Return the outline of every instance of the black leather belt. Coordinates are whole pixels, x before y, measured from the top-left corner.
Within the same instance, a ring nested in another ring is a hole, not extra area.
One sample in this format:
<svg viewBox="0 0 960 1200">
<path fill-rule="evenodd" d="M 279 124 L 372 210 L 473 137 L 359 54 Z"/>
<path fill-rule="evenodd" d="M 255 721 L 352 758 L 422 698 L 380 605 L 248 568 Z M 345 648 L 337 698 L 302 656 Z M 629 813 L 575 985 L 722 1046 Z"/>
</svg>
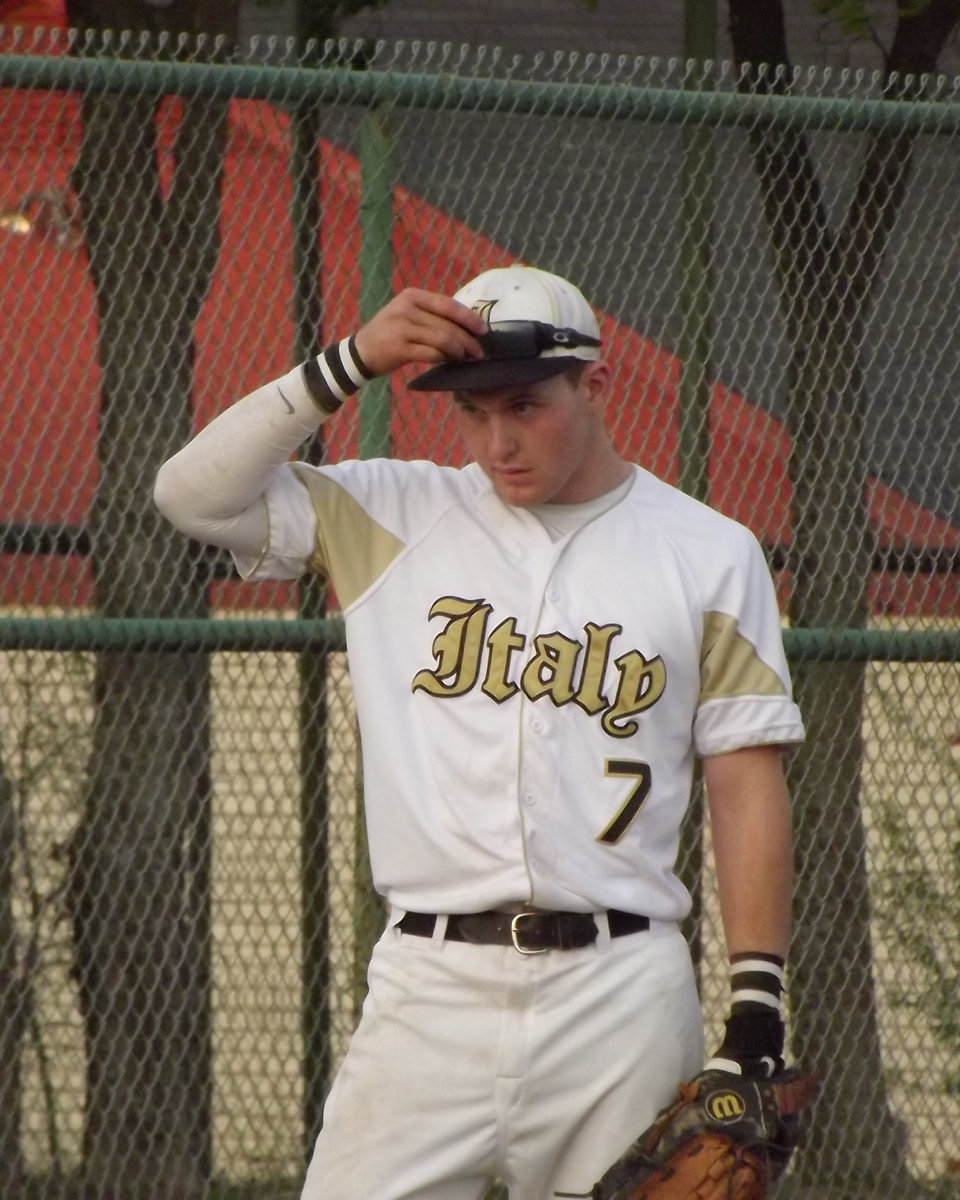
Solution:
<svg viewBox="0 0 960 1200">
<path fill-rule="evenodd" d="M 487 911 L 473 914 L 452 914 L 447 917 L 445 940 L 482 944 L 513 945 L 520 953 L 529 954 L 541 953 L 551 949 L 576 949 L 592 944 L 597 938 L 598 930 L 593 915 L 588 913 L 544 911 L 526 911 L 516 912 Z M 650 923 L 648 917 L 616 910 L 607 910 L 610 937 L 616 937 L 648 930 Z M 439 915 L 407 911 L 396 927 L 403 933 L 424 937 L 432 937 Z"/>
</svg>

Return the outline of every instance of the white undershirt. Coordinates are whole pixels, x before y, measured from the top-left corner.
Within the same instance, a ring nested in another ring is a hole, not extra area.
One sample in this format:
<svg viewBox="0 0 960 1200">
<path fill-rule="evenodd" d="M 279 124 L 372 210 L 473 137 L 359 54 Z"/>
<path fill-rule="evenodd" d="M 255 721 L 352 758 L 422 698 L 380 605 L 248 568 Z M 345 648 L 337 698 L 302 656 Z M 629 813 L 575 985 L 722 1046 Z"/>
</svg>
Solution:
<svg viewBox="0 0 960 1200">
<path fill-rule="evenodd" d="M 627 478 L 612 490 L 589 500 L 573 504 L 551 503 L 530 506 L 529 511 L 540 520 L 552 540 L 556 542 L 579 529 L 591 520 L 613 507 L 625 497 L 633 484 L 635 473 L 632 469 Z"/>
</svg>

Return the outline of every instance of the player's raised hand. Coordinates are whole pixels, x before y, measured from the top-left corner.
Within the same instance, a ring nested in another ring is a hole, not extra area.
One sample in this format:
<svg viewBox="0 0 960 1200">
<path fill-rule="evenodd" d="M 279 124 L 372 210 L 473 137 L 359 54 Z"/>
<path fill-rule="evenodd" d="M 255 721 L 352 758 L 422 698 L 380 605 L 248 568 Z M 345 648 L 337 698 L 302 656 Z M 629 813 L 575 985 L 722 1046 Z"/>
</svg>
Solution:
<svg viewBox="0 0 960 1200">
<path fill-rule="evenodd" d="M 368 369 L 375 375 L 383 375 L 409 363 L 432 364 L 449 359 L 456 360 L 483 358 L 483 351 L 476 338 L 487 331 L 487 324 L 477 313 L 447 296 L 409 287 L 397 294 L 369 321 L 355 335 L 356 348 Z"/>
</svg>

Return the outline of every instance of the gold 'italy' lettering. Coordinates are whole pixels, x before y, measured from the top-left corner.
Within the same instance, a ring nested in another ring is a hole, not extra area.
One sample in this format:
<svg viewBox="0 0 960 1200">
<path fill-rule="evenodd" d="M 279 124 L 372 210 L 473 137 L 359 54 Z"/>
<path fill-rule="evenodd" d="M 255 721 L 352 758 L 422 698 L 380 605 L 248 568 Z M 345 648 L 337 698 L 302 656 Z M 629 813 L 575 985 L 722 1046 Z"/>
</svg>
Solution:
<svg viewBox="0 0 960 1200">
<path fill-rule="evenodd" d="M 535 652 L 522 672 L 520 685 L 525 695 L 533 701 L 547 694 L 554 704 L 559 706 L 570 702 L 574 696 L 574 675 L 578 658 L 583 647 L 580 642 L 559 633 L 538 635 L 534 640 Z"/>
<path fill-rule="evenodd" d="M 620 678 L 614 700 L 601 719 L 601 727 L 610 735 L 616 737 L 631 737 L 637 732 L 639 725 L 638 721 L 628 719 L 654 705 L 662 694 L 666 683 L 666 669 L 660 655 L 648 660 L 638 651 L 631 650 L 614 661 L 620 672 Z"/>
<path fill-rule="evenodd" d="M 489 654 L 487 668 L 481 690 L 499 704 L 519 691 L 518 686 L 507 678 L 514 652 L 522 650 L 527 640 L 521 635 L 516 633 L 516 619 L 511 617 L 503 621 L 490 634 L 487 639 Z"/>
<path fill-rule="evenodd" d="M 539 635 L 533 639 L 534 652 L 521 671 L 518 684 L 509 677 L 515 660 L 529 640 L 517 630 L 517 620 L 513 616 L 502 621 L 487 635 L 487 625 L 494 607 L 481 599 L 444 596 L 434 601 L 429 610 L 429 619 L 444 618 L 445 624 L 432 643 L 435 668 L 418 670 L 412 681 L 412 692 L 422 691 L 439 698 L 459 697 L 471 691 L 482 677 L 481 691 L 498 704 L 522 691 L 532 702 L 547 696 L 556 707 L 574 702 L 591 716 L 601 714 L 600 725 L 609 736 L 625 739 L 636 734 L 640 723 L 633 718 L 653 706 L 665 691 L 667 671 L 660 655 L 650 658 L 633 649 L 613 660 L 619 674 L 612 703 L 603 687 L 615 637 L 623 632 L 622 625 L 587 623 L 584 628 L 585 642 L 557 632 Z"/>
<path fill-rule="evenodd" d="M 599 626 L 592 622 L 588 622 L 585 627 L 587 637 L 585 658 L 581 680 L 573 700 L 589 714 L 593 715 L 608 707 L 608 699 L 602 690 L 612 638 L 622 632 L 622 626 L 615 624 Z"/>
<path fill-rule="evenodd" d="M 431 619 L 437 616 L 448 617 L 447 624 L 434 640 L 432 648 L 437 664 L 435 671 L 424 669 L 417 672 L 412 682 L 412 692 L 422 690 L 433 696 L 452 697 L 461 695 L 471 690 L 478 680 L 486 621 L 493 607 L 478 600 L 466 600 L 455 597 L 442 597 L 434 602 L 429 613 Z"/>
</svg>

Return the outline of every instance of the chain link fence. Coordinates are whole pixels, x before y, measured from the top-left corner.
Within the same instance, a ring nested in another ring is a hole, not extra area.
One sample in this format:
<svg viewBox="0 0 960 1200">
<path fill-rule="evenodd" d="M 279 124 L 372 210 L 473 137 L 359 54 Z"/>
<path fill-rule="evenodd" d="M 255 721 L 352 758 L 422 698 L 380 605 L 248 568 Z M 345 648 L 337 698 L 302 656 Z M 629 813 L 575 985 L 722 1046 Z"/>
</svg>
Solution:
<svg viewBox="0 0 960 1200">
<path fill-rule="evenodd" d="M 787 646 L 811 741 L 789 764 L 797 819 L 797 931 L 788 984 L 791 1050 L 825 1075 L 824 1095 L 784 1192 L 838 1196 L 960 1195 L 960 827 L 960 496 L 959 107 L 957 81 L 932 79 L 903 100 L 876 77 L 809 71 L 789 77 L 602 56 L 510 57 L 482 47 L 345 43 L 307 50 L 267 42 L 241 61 L 216 42 L 22 38 L 0 30 L 0 299 L 4 318 L 0 506 L 0 1187 L 3 1197 L 294 1197 L 328 1083 L 357 1019 L 366 955 L 383 917 L 366 875 L 357 741 L 336 599 L 314 584 L 245 585 L 222 557 L 167 530 L 149 500 L 156 467 L 219 409 L 354 327 L 395 289 L 409 284 L 449 291 L 480 269 L 520 259 L 574 278 L 595 303 L 620 386 L 611 421 L 623 453 L 753 528 L 767 551 L 783 605 Z M 373 385 L 304 455 L 388 454 L 461 461 L 443 406 L 405 391 L 403 376 Z M 683 850 L 707 1023 L 715 1036 L 728 1002 L 707 842 L 694 809 Z"/>
</svg>

